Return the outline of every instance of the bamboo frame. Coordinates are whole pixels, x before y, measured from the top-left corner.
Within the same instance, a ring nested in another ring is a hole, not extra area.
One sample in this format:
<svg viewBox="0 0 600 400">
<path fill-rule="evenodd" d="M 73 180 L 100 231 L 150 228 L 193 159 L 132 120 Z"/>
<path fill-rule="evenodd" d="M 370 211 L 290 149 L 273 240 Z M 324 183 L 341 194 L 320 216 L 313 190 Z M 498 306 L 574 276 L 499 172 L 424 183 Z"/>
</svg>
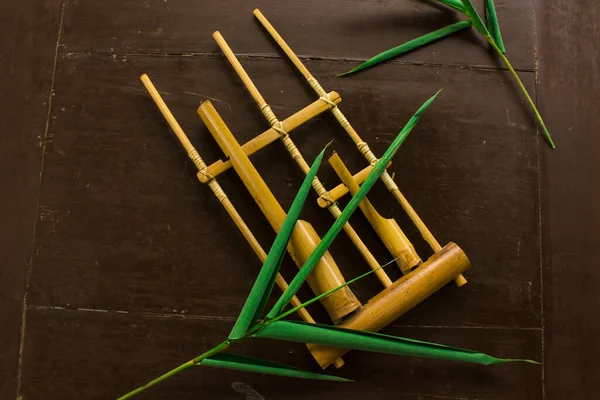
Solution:
<svg viewBox="0 0 600 400">
<path fill-rule="evenodd" d="M 143 74 L 140 79 L 161 113 L 179 140 L 189 157 L 200 172 L 206 169 L 206 165 L 175 118 L 170 110 L 147 75 Z M 250 246 L 262 263 L 266 260 L 267 255 L 258 241 L 252 233 L 216 179 L 212 179 L 208 184 L 215 196 L 219 201 Z M 297 311 L 302 320 L 311 323 L 315 323 L 315 321 L 306 309 L 302 308 Z M 287 290 L 288 284 L 279 273 L 276 278 L 276 283 L 282 291 Z M 291 302 L 295 307 L 302 304 L 295 295 Z"/>
<path fill-rule="evenodd" d="M 286 215 L 266 184 L 247 156 L 210 101 L 204 101 L 197 110 L 199 115 L 224 153 L 231 161 L 233 167 L 265 216 L 276 232 L 280 229 Z M 345 283 L 343 275 L 328 251 L 322 257 L 307 281 L 315 294 L 320 294 L 335 288 Z M 319 242 L 320 240 L 312 225 L 305 221 L 299 220 L 291 235 L 288 251 L 298 266 L 302 267 Z M 342 318 L 362 305 L 347 286 L 320 300 L 334 322 L 338 322 Z"/>
<path fill-rule="evenodd" d="M 304 65 L 298 57 L 261 12 L 257 8 L 253 12 L 255 16 L 287 56 L 318 96 L 324 96 L 326 92 L 316 79 Z M 423 237 L 430 246 L 434 252 L 440 251 L 442 247 L 429 230 L 401 192 L 397 185 L 386 170 L 380 177 L 383 182 L 408 215 Z M 352 139 L 361 153 L 370 164 L 376 163 L 378 159 L 373 153 L 366 142 L 364 142 L 338 107 L 335 107 L 330 110 L 336 119 Z M 462 274 L 456 277 L 455 282 L 459 287 L 468 283 Z"/>
<path fill-rule="evenodd" d="M 310 168 L 300 152 L 291 138 L 283 122 L 278 119 L 259 91 L 219 31 L 213 33 L 213 37 L 239 77 L 257 104 L 266 119 L 271 126 L 280 133 L 280 139 L 287 150 L 304 174 L 307 174 Z M 370 268 L 374 270 L 377 277 L 384 287 L 389 287 L 392 283 L 392 281 L 358 235 L 352 226 L 347 222 L 343 228 L 345 232 L 367 263 Z M 326 196 L 327 191 L 317 176 L 312 180 L 312 186 L 319 197 Z M 342 212 L 335 202 L 330 202 L 327 207 L 336 220 Z M 362 170 L 357 176 L 364 181 L 372 168 L 368 166 L 366 175 Z M 320 100 L 326 101 L 321 96 Z"/>
<path fill-rule="evenodd" d="M 366 196 L 359 206 L 361 210 L 373 228 L 388 250 L 396 260 L 401 269 L 404 274 L 408 273 L 416 266 L 422 262 L 414 247 L 394 219 L 387 219 L 382 217 L 375 209 Z M 337 153 L 334 153 L 329 159 L 330 164 L 341 180 L 349 189 L 353 197 L 359 189 L 359 184 L 354 181 L 353 177 Z"/>
</svg>

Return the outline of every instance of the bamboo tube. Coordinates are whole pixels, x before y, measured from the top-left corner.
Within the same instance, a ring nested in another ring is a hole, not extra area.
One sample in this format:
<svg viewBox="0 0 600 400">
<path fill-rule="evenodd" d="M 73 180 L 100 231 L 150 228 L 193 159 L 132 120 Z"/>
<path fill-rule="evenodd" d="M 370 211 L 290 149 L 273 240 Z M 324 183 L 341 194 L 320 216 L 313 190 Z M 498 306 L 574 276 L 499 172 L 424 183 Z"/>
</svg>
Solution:
<svg viewBox="0 0 600 400">
<path fill-rule="evenodd" d="M 273 195 L 262 178 L 223 121 L 210 101 L 204 101 L 198 109 L 198 113 L 223 151 L 231 159 L 233 167 L 275 231 L 278 232 L 285 219 L 286 214 Z M 345 281 L 342 274 L 330 254 L 326 252 L 308 278 L 308 282 L 315 294 L 319 294 L 342 285 Z M 300 268 L 321 240 L 310 223 L 299 220 L 292 234 L 288 251 Z M 345 287 L 320 300 L 334 322 L 339 321 L 343 317 L 360 307 L 360 303 L 349 287 Z"/>
<path fill-rule="evenodd" d="M 325 100 L 319 99 L 282 121 L 282 129 L 289 132 L 295 129 L 309 120 L 331 108 L 333 103 L 335 105 L 341 103 L 341 98 L 337 92 L 333 91 L 324 96 Z M 247 155 L 249 156 L 267 146 L 281 137 L 281 133 L 273 128 L 272 127 L 241 146 Z M 201 181 L 208 183 L 209 177 L 215 177 L 231 168 L 231 160 L 219 160 L 208 166 L 206 174 L 201 177 Z"/>
<path fill-rule="evenodd" d="M 349 329 L 376 332 L 388 325 L 464 272 L 470 267 L 470 263 L 464 252 L 455 243 L 449 243 L 424 263 L 408 274 L 393 283 L 393 285 L 385 289 L 370 300 L 363 307 L 342 323 L 340 327 Z M 348 349 L 329 347 L 320 345 L 308 344 L 307 346 L 313 356 L 322 368 L 329 366 L 334 360 L 348 352 Z"/>
<path fill-rule="evenodd" d="M 169 109 L 148 76 L 145 74 L 140 77 L 142 82 L 162 114 L 180 141 L 190 158 L 200 171 L 206 169 L 206 165 Z M 217 181 L 213 179 L 208 184 L 214 194 L 220 202 L 228 214 L 262 263 L 266 260 L 267 255 L 231 202 Z M 297 311 L 302 320 L 311 323 L 316 323 L 305 307 Z M 288 285 L 284 278 L 279 273 L 276 277 L 276 283 L 283 292 L 287 289 Z M 290 301 L 295 307 L 302 304 L 296 296 Z"/>
<path fill-rule="evenodd" d="M 253 13 L 259 21 L 273 38 L 317 94 L 319 96 L 323 96 L 326 92 L 289 46 L 270 23 L 258 9 L 255 9 Z M 408 215 L 423 237 L 436 253 L 441 247 L 435 238 L 404 196 L 400 191 L 397 185 L 386 170 L 381 176 L 381 179 Z M 331 112 L 355 143 L 358 149 L 371 165 L 378 160 L 372 152 L 366 142 L 363 141 L 339 108 L 340 107 L 331 108 Z M 455 282 L 459 287 L 467 283 L 465 277 L 461 275 L 456 278 Z"/>
<path fill-rule="evenodd" d="M 380 238 L 388 250 L 396 260 L 396 262 L 404 274 L 409 273 L 411 269 L 421 263 L 421 259 L 416 252 L 412 244 L 408 239 L 395 220 L 383 218 L 375 209 L 366 196 L 359 206 L 361 210 Z M 330 164 L 338 175 L 343 183 L 348 187 L 353 197 L 359 189 L 359 185 L 354 181 L 352 175 L 336 152 L 329 159 Z"/>
<path fill-rule="evenodd" d="M 307 174 L 310 168 L 286 130 L 284 124 L 278 119 L 257 88 L 225 40 L 220 33 L 217 31 L 213 33 L 213 37 L 240 78 L 255 101 L 270 125 L 280 133 L 280 139 L 292 157 L 300 167 L 304 174 Z M 391 280 L 350 224 L 346 223 L 343 228 L 346 233 L 368 264 L 370 268 L 374 270 L 377 277 L 386 288 L 392 284 Z M 326 197 L 327 191 L 317 176 L 312 182 L 312 186 L 319 196 Z M 335 202 L 330 202 L 327 207 L 333 216 L 337 218 L 341 215 L 341 211 Z M 326 99 L 321 98 L 324 102 L 326 102 Z"/>
</svg>

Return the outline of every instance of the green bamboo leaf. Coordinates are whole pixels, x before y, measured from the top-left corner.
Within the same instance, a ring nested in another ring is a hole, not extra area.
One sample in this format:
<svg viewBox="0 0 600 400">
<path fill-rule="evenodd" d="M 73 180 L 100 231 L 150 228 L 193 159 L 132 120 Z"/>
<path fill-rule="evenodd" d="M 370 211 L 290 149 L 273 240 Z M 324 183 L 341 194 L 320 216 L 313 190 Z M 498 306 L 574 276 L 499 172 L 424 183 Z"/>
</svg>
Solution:
<svg viewBox="0 0 600 400">
<path fill-rule="evenodd" d="M 465 11 L 465 9 L 463 5 L 460 0 L 437 0 L 437 1 L 446 5 L 456 10 L 464 13 Z"/>
<path fill-rule="evenodd" d="M 486 0 L 485 16 L 488 29 L 492 38 L 496 43 L 504 55 L 506 52 L 501 33 L 498 19 L 496 11 L 495 6 L 494 0 Z"/>
<path fill-rule="evenodd" d="M 321 373 L 314 373 L 302 370 L 295 367 L 262 359 L 230 353 L 220 353 L 213 356 L 206 358 L 196 365 L 209 367 L 220 368 L 242 371 L 299 378 L 308 379 L 323 380 L 343 382 L 350 382 L 350 380 L 344 378 Z"/>
<path fill-rule="evenodd" d="M 385 153 L 375 165 L 365 181 L 357 192 L 352 198 L 341 214 L 335 221 L 329 230 L 316 247 L 292 281 L 287 289 L 278 300 L 275 305 L 267 315 L 267 319 L 272 319 L 278 316 L 287 305 L 299 289 L 333 241 L 339 233 L 352 214 L 383 172 L 401 145 L 418 122 L 422 113 L 433 101 L 439 93 L 439 90 L 435 95 L 430 98 L 421 106 L 404 127 L 388 148 Z"/>
<path fill-rule="evenodd" d="M 368 68 L 398 56 L 416 49 L 432 42 L 448 36 L 461 30 L 469 28 L 473 23 L 469 20 L 455 23 L 412 40 L 393 48 L 380 53 L 358 66 L 347 72 L 337 75 L 340 76 L 345 76 Z"/>
<path fill-rule="evenodd" d="M 239 339 L 245 335 L 249 328 L 254 324 L 261 314 L 272 291 L 275 281 L 276 276 L 279 271 L 290 237 L 298 219 L 310 190 L 312 181 L 315 177 L 325 152 L 326 146 L 317 157 L 314 162 L 304 180 L 289 210 L 282 226 L 271 248 L 255 282 L 235 324 L 229 336 L 229 339 Z"/>
<path fill-rule="evenodd" d="M 275 321 L 266 324 L 255 336 L 265 338 L 323 345 L 390 354 L 465 362 L 487 365 L 518 361 L 539 364 L 533 360 L 503 359 L 494 357 L 481 352 L 410 339 L 376 333 L 359 331 L 332 326 L 292 321 Z"/>
<path fill-rule="evenodd" d="M 479 14 L 470 0 L 461 0 L 465 8 L 465 12 L 467 16 L 472 20 L 473 25 L 482 35 L 486 36 L 490 35 Z"/>
</svg>

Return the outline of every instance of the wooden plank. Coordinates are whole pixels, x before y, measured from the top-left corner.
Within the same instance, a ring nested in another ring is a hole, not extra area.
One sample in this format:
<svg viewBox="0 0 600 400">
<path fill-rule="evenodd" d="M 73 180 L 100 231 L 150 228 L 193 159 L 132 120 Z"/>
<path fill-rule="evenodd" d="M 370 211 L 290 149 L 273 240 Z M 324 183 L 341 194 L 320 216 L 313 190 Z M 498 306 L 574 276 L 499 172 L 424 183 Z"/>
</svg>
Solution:
<svg viewBox="0 0 600 400">
<path fill-rule="evenodd" d="M 210 98 L 240 141 L 246 141 L 266 128 L 265 122 L 224 59 L 211 57 L 95 56 L 64 54 L 59 61 L 41 201 L 41 216 L 37 236 L 30 297 L 33 305 L 224 316 L 235 317 L 260 265 L 207 188 L 196 182 L 193 168 L 184 166 L 185 156 L 137 78 L 147 71 L 207 162 L 222 156 L 194 111 L 202 99 Z M 502 72 L 449 68 L 388 65 L 365 73 L 360 80 L 337 80 L 331 76 L 344 62 L 311 61 L 308 66 L 326 88 L 342 93 L 342 109 L 378 155 L 422 102 L 442 86 L 445 90 L 396 157 L 392 170 L 409 200 L 441 242 L 452 240 L 464 248 L 475 267 L 467 273 L 471 283 L 460 289 L 449 286 L 398 322 L 411 325 L 474 325 L 536 328 L 540 323 L 537 139 L 529 113 L 508 75 Z M 281 119 L 315 99 L 283 60 L 243 59 L 243 64 Z M 326 143 L 335 137 L 334 148 L 354 172 L 367 165 L 331 116 L 323 115 L 291 134 L 309 162 Z M 290 204 L 303 176 L 278 142 L 251 157 L 285 209 Z M 245 219 L 267 249 L 274 235 L 235 176 L 230 172 L 219 179 Z M 385 216 L 396 216 L 424 258 L 430 255 L 425 245 L 384 188 L 378 185 L 370 198 Z M 332 254 L 348 279 L 358 275 L 368 268 L 343 234 L 334 244 Z M 361 215 L 356 215 L 352 222 L 382 263 L 390 259 Z M 323 235 L 333 220 L 313 202 L 302 215 Z M 381 289 L 374 277 L 355 287 L 363 302 Z M 339 181 L 330 167 L 324 166 L 320 175 L 330 188 Z M 531 86 L 532 76 L 524 75 L 525 82 Z M 284 276 L 294 269 L 288 265 Z"/>
<path fill-rule="evenodd" d="M 3 32 L 0 36 L 0 117 L 1 124 L 0 145 L 0 184 L 3 189 L 0 198 L 0 259 L 2 263 L 0 270 L 0 318 L 2 325 L 0 332 L 0 399 L 14 399 L 17 395 L 18 358 L 24 293 L 31 252 L 32 232 L 36 215 L 42 153 L 57 36 L 60 22 L 61 0 L 53 0 L 42 3 L 26 0 L 21 2 L 0 2 L 0 22 Z"/>
<path fill-rule="evenodd" d="M 597 104 L 600 99 L 600 78 L 597 73 L 600 54 L 597 44 L 600 39 L 598 24 L 600 9 L 598 2 L 586 1 L 575 4 L 567 1 L 553 0 L 540 3 L 537 8 L 539 51 L 539 87 L 538 98 L 548 126 L 556 139 L 557 148 L 554 152 L 544 147 L 543 158 L 544 183 L 543 187 L 544 223 L 544 317 L 545 333 L 546 393 L 548 399 L 582 398 L 595 398 L 600 384 L 600 372 L 596 356 L 600 351 L 600 333 L 598 291 L 600 284 L 600 271 L 595 253 L 600 235 L 600 210 L 598 206 L 600 191 L 598 184 L 600 165 L 598 154 L 600 139 L 596 133 L 600 127 Z"/>
<path fill-rule="evenodd" d="M 215 2 L 147 0 L 127 1 L 110 0 L 98 3 L 72 0 L 67 3 L 63 49 L 72 52 L 92 52 L 96 51 L 138 53 L 156 52 L 205 53 L 219 53 L 218 49 L 211 37 L 213 31 L 220 30 L 236 51 L 242 53 L 279 54 L 276 48 L 253 17 L 252 10 L 258 7 L 275 26 L 296 52 L 304 56 L 357 60 L 364 60 L 382 51 L 452 23 L 464 17 L 434 2 L 413 1 L 387 2 L 368 0 L 348 2 L 342 0 L 328 1 L 310 0 L 278 2 L 263 0 L 248 2 L 243 0 Z M 499 66 L 498 62 L 489 50 L 489 46 L 474 32 L 466 31 L 404 57 L 403 61 L 420 63 Z M 533 69 L 533 64 L 532 0 L 522 1 L 500 0 L 496 2 L 504 39 L 511 58 L 517 68 Z M 357 62 L 341 63 L 335 72 L 340 73 L 355 66 Z M 483 1 L 475 1 L 479 8 L 483 13 Z"/>
<path fill-rule="evenodd" d="M 182 363 L 221 341 L 233 322 L 184 318 L 161 318 L 138 315 L 57 310 L 29 310 L 28 334 L 24 358 L 25 368 L 23 397 L 30 400 L 51 398 L 74 399 L 83 397 L 91 399 L 113 398 Z M 427 398 L 472 399 L 541 399 L 541 367 L 529 364 L 508 364 L 492 367 L 427 360 L 360 352 L 352 352 L 344 368 L 330 373 L 354 379 L 355 383 L 337 383 L 299 380 L 215 369 L 196 368 L 149 389 L 143 399 L 198 398 L 240 399 L 240 394 L 252 394 L 251 399 L 328 399 L 333 396 L 351 399 Z M 534 330 L 414 328 L 388 330 L 389 333 L 461 346 L 469 346 L 501 356 L 540 358 L 540 332 Z M 285 363 L 317 372 L 317 367 L 302 344 L 262 340 L 254 340 L 238 346 L 234 351 Z M 41 346 L 44 342 L 53 346 Z"/>
</svg>

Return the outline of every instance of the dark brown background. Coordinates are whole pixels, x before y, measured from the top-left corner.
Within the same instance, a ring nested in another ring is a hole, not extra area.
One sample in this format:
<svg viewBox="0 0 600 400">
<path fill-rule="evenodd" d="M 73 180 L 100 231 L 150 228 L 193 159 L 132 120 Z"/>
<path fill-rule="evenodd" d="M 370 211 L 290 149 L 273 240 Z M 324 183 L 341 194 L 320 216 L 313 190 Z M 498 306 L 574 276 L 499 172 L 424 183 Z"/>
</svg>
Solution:
<svg viewBox="0 0 600 400">
<path fill-rule="evenodd" d="M 464 32 L 347 80 L 334 77 L 375 53 L 457 20 L 457 15 L 429 1 L 244 1 L 150 0 L 142 1 L 13 0 L 0 2 L 0 125 L 0 182 L 5 189 L 0 199 L 0 399 L 112 399 L 215 344 L 228 332 L 260 265 L 208 189 L 194 180 L 193 168 L 137 78 L 147 71 L 203 156 L 210 162 L 222 156 L 194 111 L 200 102 L 210 98 L 241 143 L 267 128 L 263 119 L 209 35 L 219 28 L 281 119 L 314 100 L 314 96 L 252 16 L 252 9 L 259 6 L 326 88 L 342 93 L 342 110 L 379 155 L 419 104 L 441 87 L 446 88 L 397 155 L 392 168 L 403 191 L 441 242 L 455 241 L 465 249 L 473 264 L 466 287 L 447 286 L 385 332 L 482 350 L 499 356 L 540 359 L 543 367 L 517 364 L 485 367 L 352 352 L 339 374 L 357 380 L 352 384 L 319 383 L 217 370 L 193 370 L 139 396 L 148 399 L 186 398 L 277 399 L 291 398 L 524 399 L 592 399 L 600 381 L 598 316 L 600 274 L 594 252 L 600 235 L 598 136 L 600 6 L 597 1 L 535 0 L 498 0 L 497 7 L 509 56 L 538 103 L 559 148 L 552 152 L 538 134 L 535 122 L 511 78 L 474 32 Z M 309 161 L 333 137 L 334 147 L 355 172 L 366 165 L 332 117 L 325 114 L 292 134 Z M 288 207 L 303 176 L 277 142 L 252 158 L 282 204 Z M 226 173 L 219 180 L 266 248 L 274 236 L 234 173 Z M 302 345 L 260 341 L 245 345 L 243 351 L 315 370 L 315 364 Z M 346 237 L 339 237 L 331 251 L 348 278 L 366 268 Z M 421 251 L 425 247 L 384 188 L 377 186 L 371 197 L 385 215 L 397 217 Z M 359 214 L 351 220 L 382 263 L 389 258 Z M 304 214 L 323 235 L 332 219 L 311 203 Z M 372 278 L 352 287 L 363 302 L 380 288 Z M 337 183 L 331 168 L 324 166 L 320 175 L 329 188 Z M 289 263 L 283 267 L 287 277 L 294 269 Z M 310 310 L 324 321 L 318 305 Z"/>
</svg>

